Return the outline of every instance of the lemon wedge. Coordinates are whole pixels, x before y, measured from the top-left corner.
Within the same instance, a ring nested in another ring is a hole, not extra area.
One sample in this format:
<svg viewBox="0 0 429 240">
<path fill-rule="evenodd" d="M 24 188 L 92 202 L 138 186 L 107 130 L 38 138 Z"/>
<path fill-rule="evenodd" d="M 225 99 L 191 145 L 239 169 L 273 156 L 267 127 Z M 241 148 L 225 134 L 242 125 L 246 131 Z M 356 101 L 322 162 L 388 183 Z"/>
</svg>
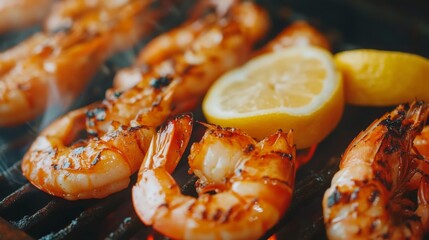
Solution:
<svg viewBox="0 0 429 240">
<path fill-rule="evenodd" d="M 253 59 L 240 68 L 229 72 L 216 81 L 210 89 L 203 102 L 203 112 L 208 122 L 227 127 L 234 127 L 242 129 L 257 139 L 261 139 L 280 129 L 286 130 L 293 129 L 295 142 L 298 148 L 306 148 L 321 141 L 336 127 L 343 113 L 344 103 L 342 80 L 336 70 L 332 55 L 324 49 L 313 47 L 294 47 L 283 50 L 265 54 Z"/>
<path fill-rule="evenodd" d="M 337 65 L 343 74 L 344 78 L 345 91 L 346 101 L 351 104 L 369 106 L 382 106 L 395 105 L 416 99 L 429 101 L 429 83 L 428 79 L 429 73 L 429 60 L 413 54 L 391 51 L 387 51 L 363 49 L 346 51 L 336 54 L 334 58 Z"/>
</svg>

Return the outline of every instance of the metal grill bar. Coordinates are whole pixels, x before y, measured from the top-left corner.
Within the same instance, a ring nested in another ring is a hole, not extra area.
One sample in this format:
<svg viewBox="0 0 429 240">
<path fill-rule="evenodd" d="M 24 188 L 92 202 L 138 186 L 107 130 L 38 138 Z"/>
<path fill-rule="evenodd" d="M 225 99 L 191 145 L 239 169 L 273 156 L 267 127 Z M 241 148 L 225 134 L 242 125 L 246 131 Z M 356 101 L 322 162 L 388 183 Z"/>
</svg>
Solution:
<svg viewBox="0 0 429 240">
<path fill-rule="evenodd" d="M 38 192 L 38 190 L 34 187 L 31 184 L 27 183 L 17 190 L 10 195 L 5 198 L 1 201 L 0 202 L 0 214 L 2 214 L 7 210 L 14 207 L 14 205 L 25 199 L 30 194 Z"/>
<path fill-rule="evenodd" d="M 16 179 L 25 179 L 22 177 L 21 170 L 21 161 L 19 161 L 15 163 L 5 171 L 4 172 L 0 172 L 0 198 L 7 194 L 9 194 L 14 185 L 18 185 L 16 184 L 12 184 L 11 181 L 11 176 L 13 176 L 15 180 Z"/>
<path fill-rule="evenodd" d="M 65 227 L 57 232 L 46 235 L 41 238 L 46 240 L 51 239 L 64 239 L 72 237 L 74 233 L 83 232 L 85 228 L 89 226 L 93 223 L 102 218 L 112 211 L 123 201 L 128 200 L 130 193 L 129 188 L 128 190 L 117 193 L 110 196 L 109 197 L 98 202 L 94 205 L 84 211 L 76 218 L 72 220 L 70 224 Z"/>
<path fill-rule="evenodd" d="M 133 214 L 132 216 L 124 218 L 123 220 L 117 228 L 106 237 L 107 240 L 118 240 L 127 239 L 133 236 L 136 232 L 144 227 L 143 223 L 140 220 L 137 216 L 137 215 Z"/>
<path fill-rule="evenodd" d="M 14 223 L 19 229 L 26 231 L 28 231 L 38 225 L 42 222 L 48 220 L 55 213 L 63 209 L 69 205 L 65 200 L 59 199 L 55 199 L 51 201 L 46 205 L 46 206 L 42 208 L 30 217 L 25 217 Z"/>
<path fill-rule="evenodd" d="M 296 215 L 299 209 L 305 206 L 305 204 L 312 200 L 318 196 L 322 193 L 329 187 L 330 181 L 338 168 L 337 165 L 333 164 L 338 162 L 338 159 L 332 159 L 329 165 L 321 171 L 310 175 L 304 179 L 298 182 L 294 191 L 294 194 L 291 205 L 284 217 L 271 229 L 261 238 L 266 239 L 277 232 L 293 220 L 293 216 Z M 310 239 L 315 236 L 309 233 L 314 231 L 304 231 L 300 236 L 307 235 L 306 239 Z M 311 226 L 315 224 L 315 227 L 320 227 L 320 224 L 317 224 L 317 222 L 312 222 L 309 220 Z M 321 223 L 323 228 L 323 218 Z"/>
</svg>

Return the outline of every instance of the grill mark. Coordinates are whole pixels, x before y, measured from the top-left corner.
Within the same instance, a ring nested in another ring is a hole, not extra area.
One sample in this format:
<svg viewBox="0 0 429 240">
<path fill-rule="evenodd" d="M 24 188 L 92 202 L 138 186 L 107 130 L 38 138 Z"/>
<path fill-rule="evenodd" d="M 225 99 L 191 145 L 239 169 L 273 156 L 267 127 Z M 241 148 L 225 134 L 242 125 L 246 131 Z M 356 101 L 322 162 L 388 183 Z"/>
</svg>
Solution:
<svg viewBox="0 0 429 240">
<path fill-rule="evenodd" d="M 150 82 L 150 86 L 154 88 L 155 89 L 160 89 L 160 88 L 168 86 L 171 82 L 172 78 L 169 76 L 161 76 L 161 77 L 154 79 L 153 78 Z"/>
<path fill-rule="evenodd" d="M 218 208 L 213 216 L 213 220 L 215 221 L 219 221 L 220 217 L 221 219 L 222 214 L 222 210 Z"/>
<path fill-rule="evenodd" d="M 251 144 L 249 144 L 244 148 L 243 152 L 247 154 L 251 153 L 255 148 L 255 145 Z"/>
<path fill-rule="evenodd" d="M 293 159 L 293 155 L 289 153 L 287 153 L 276 151 L 274 151 L 272 152 L 278 155 L 282 158 L 289 158 L 287 159 L 291 160 Z"/>
<path fill-rule="evenodd" d="M 225 213 L 225 214 L 222 215 L 223 217 L 221 221 L 219 222 L 221 223 L 225 223 L 229 221 L 231 216 L 232 216 L 233 211 L 233 207 L 229 208 Z"/>
<path fill-rule="evenodd" d="M 372 233 L 376 230 L 377 226 L 377 222 L 375 221 L 373 221 L 370 226 L 370 230 L 369 228 L 370 233 Z"/>
<path fill-rule="evenodd" d="M 134 132 L 139 130 L 143 128 L 142 126 L 132 126 L 134 127 L 129 127 L 128 130 L 130 132 Z"/>
<path fill-rule="evenodd" d="M 390 191 L 392 187 L 392 183 L 391 183 L 386 179 L 383 177 L 383 172 L 378 170 L 379 171 L 375 171 L 374 176 L 375 174 L 375 179 L 381 183 Z"/>
<path fill-rule="evenodd" d="M 276 185 L 281 184 L 285 185 L 289 187 L 292 187 L 290 183 L 286 181 L 275 178 L 272 178 L 268 176 L 263 176 L 262 179 L 266 185 L 267 184 Z M 244 178 L 241 180 L 253 180 L 253 179 L 249 177 L 248 178 Z"/>
</svg>

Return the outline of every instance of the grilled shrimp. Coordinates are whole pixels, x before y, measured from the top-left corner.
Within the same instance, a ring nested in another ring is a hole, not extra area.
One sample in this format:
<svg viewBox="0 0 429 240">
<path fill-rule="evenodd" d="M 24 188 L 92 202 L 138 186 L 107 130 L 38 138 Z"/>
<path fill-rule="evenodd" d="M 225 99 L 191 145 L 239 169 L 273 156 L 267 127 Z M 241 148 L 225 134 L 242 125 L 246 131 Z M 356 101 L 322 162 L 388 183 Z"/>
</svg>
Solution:
<svg viewBox="0 0 429 240">
<path fill-rule="evenodd" d="M 64 0 L 56 3 L 53 8 L 45 24 L 45 30 L 49 32 L 67 31 L 70 29 L 78 29 L 93 34 L 103 34 L 109 37 L 109 47 L 105 50 L 114 53 L 123 50 L 132 46 L 144 35 L 150 33 L 154 26 L 154 22 L 166 13 L 161 7 L 152 7 L 154 0 L 124 0 L 120 1 L 114 0 L 97 0 L 93 1 L 83 0 Z M 168 0 L 163 0 L 159 2 L 167 9 Z"/>
<path fill-rule="evenodd" d="M 198 40 L 183 53 L 175 55 L 166 62 L 173 67 L 170 73 L 161 75 L 156 71 L 148 70 L 141 74 L 139 84 L 123 92 L 115 88 L 107 90 L 105 100 L 82 109 L 86 114 L 85 128 L 80 124 L 73 124 L 76 118 L 66 115 L 56 122 L 66 121 L 71 125 L 80 125 L 69 132 L 78 132 L 85 129 L 89 136 L 89 140 L 80 141 L 77 145 L 68 146 L 68 141 L 61 137 L 54 137 L 61 143 L 57 146 L 55 141 L 45 145 L 41 145 L 48 134 L 41 134 L 41 141 L 36 140 L 23 159 L 22 167 L 24 176 L 37 187 L 54 195 L 71 199 L 102 197 L 121 189 L 119 188 L 111 189 L 105 188 L 102 193 L 94 186 L 92 190 L 90 186 L 81 194 L 77 191 L 70 192 L 60 186 L 79 184 L 79 178 L 75 179 L 64 178 L 56 182 L 42 174 L 37 175 L 33 173 L 43 172 L 47 174 L 57 175 L 56 163 L 62 159 L 63 155 L 53 154 L 61 150 L 62 154 L 69 156 L 77 146 L 82 147 L 88 151 L 95 151 L 98 139 L 108 138 L 109 136 L 125 143 L 123 134 L 111 134 L 114 130 L 140 127 L 154 129 L 162 124 L 172 112 L 173 104 L 183 104 L 177 100 L 186 101 L 186 98 L 177 98 L 177 92 L 183 93 L 187 91 L 193 96 L 202 97 L 209 84 L 222 73 L 240 64 L 242 59 L 241 55 L 250 52 L 251 45 L 257 39 L 253 39 L 245 32 L 241 31 L 241 26 L 243 19 L 236 18 L 231 15 L 220 18 L 209 15 L 203 19 L 197 20 L 193 24 L 206 26 Z M 143 158 L 136 158 L 132 157 L 135 151 L 121 151 L 123 160 L 132 161 L 132 165 L 140 165 Z M 102 168 L 92 171 L 86 171 L 76 168 L 74 172 L 82 174 L 83 179 L 90 178 L 90 175 L 97 173 L 102 174 L 109 169 Z M 81 162 L 90 166 L 94 159 L 87 154 L 77 156 Z M 255 11 L 253 14 L 260 14 L 261 10 L 251 3 L 243 3 L 235 7 L 243 6 L 247 9 L 251 5 Z M 49 127 L 49 133 L 55 136 L 55 131 L 61 131 L 61 125 L 55 124 Z M 232 58 L 227 60 L 228 64 L 224 64 L 222 52 Z M 152 136 L 146 135 L 143 142 L 151 140 Z M 145 152 L 148 148 L 141 145 L 140 152 Z M 111 181 L 112 185 L 116 180 L 107 178 L 104 183 Z M 130 168 L 128 175 L 133 173 L 134 168 Z M 214 39 L 210 39 L 211 36 L 221 37 Z M 198 87 L 193 85 L 201 85 L 206 87 Z M 111 161 L 106 157 L 103 161 Z M 51 152 L 53 157 L 47 157 Z M 51 190 L 56 188 L 60 189 L 57 191 Z M 43 150 L 43 154 L 38 153 Z"/>
<path fill-rule="evenodd" d="M 16 125 L 32 119 L 43 112 L 52 101 L 48 99 L 53 96 L 57 97 L 55 103 L 63 109 L 71 103 L 84 88 L 86 83 L 95 73 L 106 57 L 104 50 L 109 42 L 101 36 L 94 36 L 79 32 L 75 32 L 68 34 L 59 34 L 52 36 L 42 33 L 37 34 L 11 49 L 0 54 L 0 126 Z"/>
<path fill-rule="evenodd" d="M 0 34 L 9 31 L 16 30 L 34 25 L 36 25 L 42 21 L 48 13 L 54 0 L 0 0 Z"/>
<path fill-rule="evenodd" d="M 417 167 L 423 158 L 414 150 L 413 142 L 424 126 L 429 111 L 428 104 L 421 102 L 414 102 L 409 105 L 400 105 L 393 111 L 378 119 L 356 137 L 345 151 L 340 164 L 340 171 L 335 174 L 330 187 L 325 193 L 323 201 L 324 218 L 327 234 L 330 239 L 419 239 L 423 237 L 423 227 L 428 228 L 427 215 L 428 187 L 427 177 L 421 178 L 417 199 L 418 207 L 416 212 L 416 204 L 406 196 L 415 189 L 408 187 L 408 182 L 417 172 Z"/>
<path fill-rule="evenodd" d="M 241 64 L 249 58 L 251 49 L 254 43 L 259 40 L 266 34 L 269 25 L 267 13 L 252 2 L 235 3 L 224 15 L 213 13 L 206 16 L 199 20 L 192 20 L 185 23 L 180 27 L 156 38 L 152 41 L 142 50 L 134 67 L 123 70 L 115 77 L 114 86 L 117 90 L 122 91 L 130 88 L 145 79 L 146 72 L 155 72 L 162 76 L 170 76 L 181 80 L 182 85 L 175 94 L 175 101 L 180 102 L 185 111 L 193 107 L 207 90 L 211 83 L 223 73 Z M 218 1 L 217 4 L 224 4 L 224 1 Z"/>
<path fill-rule="evenodd" d="M 422 131 L 421 134 L 416 137 L 414 141 L 415 150 L 424 157 L 424 160 L 418 162 L 415 176 L 411 180 L 409 187 L 414 190 L 418 185 L 418 193 L 417 197 L 418 203 L 418 207 L 416 211 L 417 215 L 421 218 L 422 225 L 425 233 L 429 233 L 429 126 L 425 126 Z"/>
<path fill-rule="evenodd" d="M 85 129 L 88 115 L 95 114 L 95 118 L 102 118 L 101 114 L 94 112 L 96 103 L 71 112 L 60 118 L 47 127 L 36 139 L 24 156 L 22 163 L 22 173 L 36 187 L 50 194 L 71 200 L 94 198 L 102 198 L 127 187 L 130 181 L 129 177 L 137 171 L 146 153 L 151 139 L 156 131 L 156 125 L 143 125 L 132 122 L 126 125 L 115 122 L 109 125 L 109 131 L 102 135 L 86 139 L 79 139 L 78 134 Z M 156 88 L 156 98 L 158 102 L 144 109 L 152 117 L 152 121 L 163 121 L 170 112 L 171 99 L 174 83 L 165 87 Z"/>
<path fill-rule="evenodd" d="M 71 200 L 86 198 L 101 198 L 127 187 L 130 181 L 129 176 L 139 168 L 139 159 L 143 159 L 146 152 L 142 150 L 148 148 L 151 137 L 154 133 L 154 129 L 147 127 L 129 127 L 121 126 L 100 137 L 78 142 L 69 146 L 77 133 L 76 129 L 82 128 L 85 124 L 86 113 L 85 109 L 80 109 L 70 113 L 64 118 L 59 119 L 44 130 L 32 145 L 22 164 L 23 173 L 28 177 L 35 186 L 53 195 L 62 197 Z"/>
<path fill-rule="evenodd" d="M 149 151 L 145 158 L 139 171 L 137 183 L 132 190 L 134 208 L 141 220 L 166 236 L 181 239 L 258 239 L 280 219 L 290 204 L 295 178 L 295 148 L 293 144 L 292 132 L 286 133 L 279 131 L 258 143 L 253 138 L 237 129 L 223 128 L 206 124 L 207 130 L 201 141 L 192 145 L 189 159 L 190 171 L 200 178 L 197 182 L 198 197 L 185 196 L 181 193 L 180 188 L 171 175 L 177 164 L 189 140 L 192 127 L 190 118 L 186 116 L 167 124 L 152 140 Z"/>
</svg>

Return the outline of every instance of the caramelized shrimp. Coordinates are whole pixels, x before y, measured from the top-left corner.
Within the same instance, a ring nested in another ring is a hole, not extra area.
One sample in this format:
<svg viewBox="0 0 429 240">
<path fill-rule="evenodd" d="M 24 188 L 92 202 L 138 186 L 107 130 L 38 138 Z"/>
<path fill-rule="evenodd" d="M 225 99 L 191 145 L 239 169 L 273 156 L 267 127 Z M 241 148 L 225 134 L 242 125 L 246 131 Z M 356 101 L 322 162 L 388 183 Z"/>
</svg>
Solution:
<svg viewBox="0 0 429 240">
<path fill-rule="evenodd" d="M 74 32 L 70 34 L 59 34 L 52 36 L 41 33 L 37 34 L 13 48 L 0 54 L 0 126 L 17 125 L 34 118 L 43 112 L 49 104 L 54 102 L 62 109 L 68 106 L 84 88 L 87 82 L 95 73 L 106 57 L 104 50 L 108 43 L 105 38 L 80 32 Z M 57 99 L 48 99 L 55 96 Z"/>
<path fill-rule="evenodd" d="M 324 218 L 327 234 L 330 239 L 422 239 L 424 230 L 428 226 L 427 217 L 422 214 L 427 213 L 428 183 L 426 178 L 422 178 L 418 193 L 418 208 L 412 200 L 407 198 L 413 189 L 408 187 L 408 183 L 415 174 L 422 157 L 414 151 L 413 142 L 416 137 L 421 132 L 426 120 L 429 110 L 428 104 L 421 102 L 414 102 L 409 105 L 400 105 L 393 111 L 378 119 L 356 137 L 345 151 L 340 164 L 340 171 L 334 175 L 331 186 L 325 193 L 323 201 Z"/>
<path fill-rule="evenodd" d="M 155 0 L 124 0 L 120 1 L 114 0 L 64 0 L 56 3 L 46 22 L 45 30 L 49 32 L 67 31 L 71 29 L 79 29 L 87 32 L 91 34 L 102 34 L 109 37 L 109 48 L 107 49 L 111 54 L 128 48 L 132 46 L 144 35 L 149 34 L 157 20 L 166 13 L 165 9 L 169 6 L 167 0 L 160 1 L 161 6 L 153 7 Z"/>
<path fill-rule="evenodd" d="M 286 133 L 279 131 L 259 142 L 237 129 L 223 128 L 211 125 L 205 124 L 208 129 L 200 142 L 193 144 L 189 158 L 190 171 L 200 178 L 197 183 L 198 198 L 186 196 L 181 193 L 180 188 L 171 175 L 179 160 L 185 148 L 190 136 L 191 128 L 189 117 L 185 116 L 176 121 L 170 122 L 152 139 L 150 150 L 146 156 L 139 171 L 138 180 L 132 191 L 134 208 L 142 221 L 147 225 L 152 225 L 154 229 L 167 236 L 179 239 L 258 239 L 280 219 L 290 204 L 295 178 L 295 148 L 293 144 L 292 132 Z"/>
<path fill-rule="evenodd" d="M 265 35 L 269 25 L 267 13 L 255 4 L 248 2 L 234 4 L 224 15 L 212 13 L 198 20 L 192 20 L 185 23 L 180 27 L 156 38 L 152 41 L 142 50 L 134 67 L 123 70 L 115 77 L 114 84 L 115 89 L 122 91 L 130 88 L 143 80 L 147 72 L 154 72 L 162 76 L 171 76 L 182 80 L 182 86 L 175 94 L 175 101 L 181 102 L 183 111 L 191 109 L 200 99 L 214 80 L 218 78 L 221 74 L 243 63 L 248 59 L 253 45 Z M 220 6 L 224 1 L 217 1 Z"/>
<path fill-rule="evenodd" d="M 35 186 L 53 195 L 62 197 L 71 200 L 87 198 L 101 198 L 127 187 L 130 181 L 129 176 L 139 168 L 139 159 L 143 159 L 146 152 L 141 149 L 147 149 L 155 129 L 147 127 L 130 127 L 120 126 L 102 137 L 78 142 L 69 146 L 64 146 L 71 143 L 78 129 L 85 125 L 86 109 L 80 109 L 70 113 L 65 117 L 55 122 L 42 132 L 32 145 L 22 164 L 22 170 Z"/>
<path fill-rule="evenodd" d="M 77 135 L 85 129 L 87 116 L 93 114 L 95 118 L 102 118 L 102 114 L 95 112 L 94 104 L 71 112 L 52 123 L 38 136 L 24 157 L 22 163 L 22 173 L 36 187 L 52 195 L 71 200 L 94 198 L 102 198 L 127 187 L 130 181 L 129 177 L 137 171 L 145 155 L 155 131 L 157 125 L 143 125 L 132 122 L 126 125 L 115 122 L 110 124 L 107 132 L 99 136 L 86 139 L 79 139 Z M 157 102 L 141 110 L 145 113 L 149 113 L 152 121 L 162 122 L 170 112 L 171 99 L 174 83 L 168 86 L 155 89 Z"/>
<path fill-rule="evenodd" d="M 54 0 L 0 0 L 0 33 L 6 32 L 32 26 L 42 22 L 48 13 Z"/>
</svg>

